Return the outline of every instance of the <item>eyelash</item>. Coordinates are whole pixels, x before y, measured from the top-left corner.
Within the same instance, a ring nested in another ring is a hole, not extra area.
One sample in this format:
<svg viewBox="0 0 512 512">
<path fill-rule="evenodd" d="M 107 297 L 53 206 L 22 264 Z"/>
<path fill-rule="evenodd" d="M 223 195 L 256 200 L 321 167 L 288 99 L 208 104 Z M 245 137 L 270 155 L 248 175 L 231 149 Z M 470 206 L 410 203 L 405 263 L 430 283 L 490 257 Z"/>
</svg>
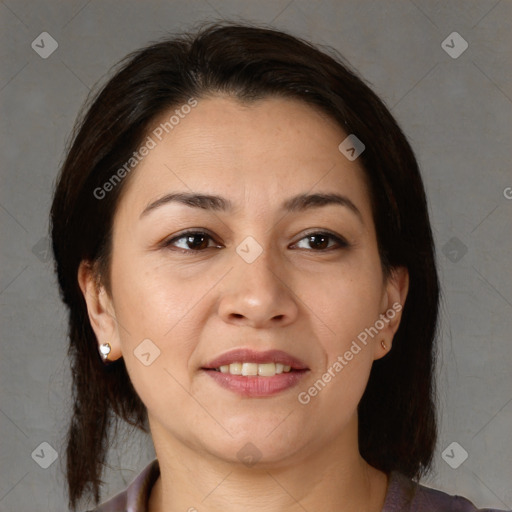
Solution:
<svg viewBox="0 0 512 512">
<path fill-rule="evenodd" d="M 172 244 L 182 239 L 195 235 L 205 236 L 211 238 L 209 239 L 214 240 L 210 234 L 204 231 L 198 231 L 190 230 L 163 242 L 162 246 L 178 252 L 187 253 L 196 253 L 203 252 L 208 249 L 215 248 L 213 247 L 209 247 L 199 250 L 194 249 L 172 248 Z M 351 245 L 343 238 L 326 231 L 314 231 L 307 234 L 297 242 L 294 245 L 312 236 L 318 236 L 327 237 L 335 241 L 338 247 L 329 247 L 325 249 L 316 250 L 314 249 L 309 249 L 309 251 L 320 253 L 325 253 L 333 250 L 346 249 Z"/>
</svg>

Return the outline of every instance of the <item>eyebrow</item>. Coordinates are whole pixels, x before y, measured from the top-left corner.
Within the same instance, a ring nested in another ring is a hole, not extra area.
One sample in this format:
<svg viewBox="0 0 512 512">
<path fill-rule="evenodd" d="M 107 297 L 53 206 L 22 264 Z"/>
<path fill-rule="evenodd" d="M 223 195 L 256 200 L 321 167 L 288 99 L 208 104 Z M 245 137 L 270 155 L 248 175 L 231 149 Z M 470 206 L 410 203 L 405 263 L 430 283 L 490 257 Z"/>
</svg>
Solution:
<svg viewBox="0 0 512 512">
<path fill-rule="evenodd" d="M 190 207 L 216 211 L 229 211 L 233 209 L 232 202 L 219 196 L 195 193 L 171 193 L 162 197 L 151 203 L 145 208 L 140 217 L 147 215 L 150 212 L 164 205 L 175 202 L 183 204 Z"/>
<path fill-rule="evenodd" d="M 360 211 L 352 201 L 346 196 L 334 193 L 318 193 L 314 194 L 300 194 L 285 201 L 283 205 L 283 209 L 288 212 L 292 212 L 303 211 L 312 208 L 316 208 L 331 205 L 336 205 L 348 208 L 351 211 L 362 221 L 364 220 Z"/>
<path fill-rule="evenodd" d="M 172 203 L 179 203 L 193 208 L 197 208 L 214 211 L 229 212 L 233 210 L 233 205 L 231 200 L 215 195 L 179 192 L 181 193 L 170 193 L 156 200 L 148 205 L 141 214 L 140 219 L 149 213 L 164 205 Z M 352 211 L 363 223 L 363 218 L 360 211 L 356 206 L 348 197 L 334 193 L 316 193 L 314 194 L 300 194 L 286 200 L 282 205 L 282 209 L 287 212 L 300 212 L 313 208 L 317 208 L 332 205 L 336 205 L 344 207 Z"/>
</svg>

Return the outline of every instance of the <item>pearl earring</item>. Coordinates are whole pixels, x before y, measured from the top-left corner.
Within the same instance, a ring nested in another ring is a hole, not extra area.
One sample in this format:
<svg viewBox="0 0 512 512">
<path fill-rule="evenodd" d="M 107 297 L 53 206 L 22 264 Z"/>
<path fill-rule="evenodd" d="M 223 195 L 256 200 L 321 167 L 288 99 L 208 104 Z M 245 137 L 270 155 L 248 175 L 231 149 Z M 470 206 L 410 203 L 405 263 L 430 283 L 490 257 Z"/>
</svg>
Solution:
<svg viewBox="0 0 512 512">
<path fill-rule="evenodd" d="M 99 346 L 99 352 L 101 357 L 104 362 L 110 362 L 108 359 L 109 355 L 111 351 L 111 345 L 108 343 L 104 343 Z"/>
</svg>

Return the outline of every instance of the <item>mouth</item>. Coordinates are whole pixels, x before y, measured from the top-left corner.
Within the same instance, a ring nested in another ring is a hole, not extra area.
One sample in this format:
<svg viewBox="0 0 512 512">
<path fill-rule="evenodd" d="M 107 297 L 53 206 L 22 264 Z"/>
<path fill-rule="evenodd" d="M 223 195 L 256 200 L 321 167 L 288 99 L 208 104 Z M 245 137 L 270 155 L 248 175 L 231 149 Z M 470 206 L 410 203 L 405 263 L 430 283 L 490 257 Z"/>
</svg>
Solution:
<svg viewBox="0 0 512 512">
<path fill-rule="evenodd" d="M 222 365 L 218 368 L 214 368 L 213 371 L 217 371 L 226 374 L 248 376 L 271 377 L 284 373 L 288 373 L 292 371 L 291 366 L 280 363 L 269 362 L 260 364 L 251 362 L 235 362 L 228 365 Z M 299 371 L 298 369 L 293 371 Z"/>
<path fill-rule="evenodd" d="M 258 352 L 247 349 L 238 349 L 222 355 L 201 368 L 222 387 L 243 396 L 254 397 L 261 397 L 270 396 L 295 386 L 310 369 L 302 361 L 282 351 L 273 350 L 262 352 Z"/>
</svg>

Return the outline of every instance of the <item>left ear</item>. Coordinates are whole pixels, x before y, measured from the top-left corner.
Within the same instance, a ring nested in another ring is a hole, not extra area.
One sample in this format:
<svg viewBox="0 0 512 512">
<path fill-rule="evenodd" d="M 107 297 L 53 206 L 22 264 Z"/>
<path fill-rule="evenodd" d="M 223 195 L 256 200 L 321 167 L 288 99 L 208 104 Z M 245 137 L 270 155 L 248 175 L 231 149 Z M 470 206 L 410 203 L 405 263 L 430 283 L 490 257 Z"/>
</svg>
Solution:
<svg viewBox="0 0 512 512">
<path fill-rule="evenodd" d="M 393 338 L 400 324 L 403 309 L 409 288 L 409 273 L 407 267 L 394 267 L 387 278 L 384 292 L 381 304 L 381 312 L 380 319 L 384 326 L 380 331 L 375 343 L 375 355 L 374 359 L 379 359 L 385 355 L 391 350 Z"/>
</svg>

